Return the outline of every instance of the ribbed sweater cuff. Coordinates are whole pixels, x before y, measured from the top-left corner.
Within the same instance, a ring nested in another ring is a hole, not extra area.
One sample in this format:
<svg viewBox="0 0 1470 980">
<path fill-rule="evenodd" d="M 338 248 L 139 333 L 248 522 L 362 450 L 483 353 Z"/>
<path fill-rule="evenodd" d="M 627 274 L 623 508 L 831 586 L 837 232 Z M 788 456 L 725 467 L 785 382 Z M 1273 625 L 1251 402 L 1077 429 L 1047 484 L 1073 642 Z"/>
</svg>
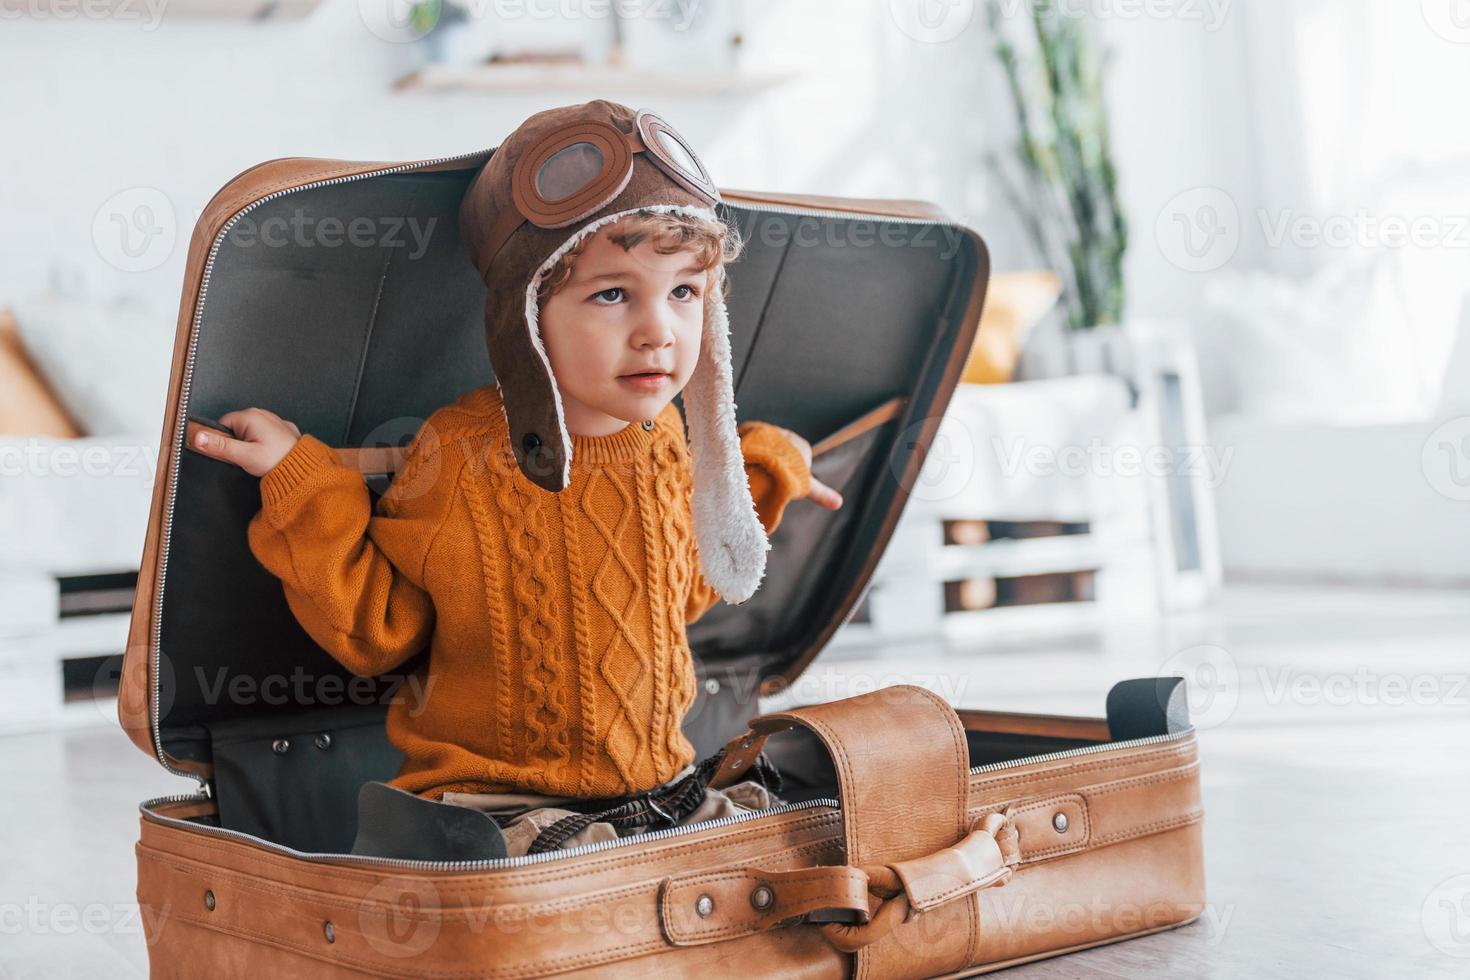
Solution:
<svg viewBox="0 0 1470 980">
<path fill-rule="evenodd" d="M 782 498 L 790 500 L 805 497 L 810 491 L 811 472 L 800 451 L 775 425 L 759 421 L 747 421 L 739 425 L 737 430 L 740 437 L 742 454 L 747 464 L 759 466 L 769 474 Z"/>
<path fill-rule="evenodd" d="M 311 434 L 303 434 L 281 460 L 261 477 L 260 490 L 263 506 L 269 511 L 282 506 L 301 488 L 307 485 L 328 467 L 340 465 L 340 460 L 332 449 Z"/>
</svg>

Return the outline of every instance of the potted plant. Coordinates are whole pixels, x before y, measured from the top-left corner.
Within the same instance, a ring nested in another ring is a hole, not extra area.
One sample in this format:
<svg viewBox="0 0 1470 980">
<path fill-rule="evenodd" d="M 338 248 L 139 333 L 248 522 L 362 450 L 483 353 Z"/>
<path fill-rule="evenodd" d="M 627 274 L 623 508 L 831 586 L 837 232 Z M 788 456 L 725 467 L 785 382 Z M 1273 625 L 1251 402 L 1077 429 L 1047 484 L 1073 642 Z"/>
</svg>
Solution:
<svg viewBox="0 0 1470 980">
<path fill-rule="evenodd" d="M 1128 341 L 1122 326 L 1125 307 L 1123 264 L 1128 241 L 1128 225 L 1120 205 L 1103 90 L 1104 56 L 1087 19 L 1054 0 L 987 0 L 987 12 L 998 58 L 1004 70 L 1019 131 L 1017 144 L 1009 155 L 991 154 L 987 162 L 1023 221 L 1026 233 L 1050 267 L 1061 276 L 1063 325 L 1052 333 L 1058 348 L 1043 354 L 1046 374 L 1108 371 L 1128 375 Z M 1020 13 L 1007 23 L 1006 10 Z"/>
<path fill-rule="evenodd" d="M 472 36 L 469 13 L 463 6 L 450 0 L 418 0 L 410 10 L 409 25 L 414 35 L 420 37 L 427 48 L 429 61 L 434 64 L 457 67 L 464 67 L 474 63 L 477 57 L 471 46 Z"/>
</svg>

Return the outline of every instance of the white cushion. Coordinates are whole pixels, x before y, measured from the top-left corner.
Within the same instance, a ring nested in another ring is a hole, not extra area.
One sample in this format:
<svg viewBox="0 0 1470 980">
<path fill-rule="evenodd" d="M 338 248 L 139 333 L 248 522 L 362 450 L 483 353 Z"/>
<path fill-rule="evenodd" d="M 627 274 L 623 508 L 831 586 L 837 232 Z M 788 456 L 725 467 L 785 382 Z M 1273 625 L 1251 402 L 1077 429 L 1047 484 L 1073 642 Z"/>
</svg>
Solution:
<svg viewBox="0 0 1470 980">
<path fill-rule="evenodd" d="M 0 564 L 0 568 L 58 575 L 135 570 L 139 567 L 154 483 L 159 433 L 64 439 L 33 436 L 0 436 Z"/>
</svg>

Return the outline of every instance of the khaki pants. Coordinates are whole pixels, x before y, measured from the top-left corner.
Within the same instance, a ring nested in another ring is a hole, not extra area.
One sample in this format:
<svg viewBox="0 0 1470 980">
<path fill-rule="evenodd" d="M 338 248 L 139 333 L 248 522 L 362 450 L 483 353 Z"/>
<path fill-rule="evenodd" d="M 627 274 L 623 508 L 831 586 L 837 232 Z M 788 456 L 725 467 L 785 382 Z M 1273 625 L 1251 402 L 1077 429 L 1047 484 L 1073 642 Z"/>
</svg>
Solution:
<svg viewBox="0 0 1470 980">
<path fill-rule="evenodd" d="M 524 856 L 534 840 L 544 828 L 576 812 L 556 806 L 577 798 L 549 796 L 531 793 L 485 794 L 445 792 L 441 802 L 473 808 L 499 818 L 514 815 L 508 822 L 501 819 L 509 857 Z M 706 787 L 704 802 L 677 825 L 682 826 L 780 805 L 781 801 L 758 782 L 745 781 L 720 790 Z M 623 828 L 621 832 L 609 823 L 600 821 L 591 824 L 561 845 L 565 849 L 645 832 L 648 826 Z M 671 785 L 695 770 L 692 763 L 664 785 Z"/>
</svg>

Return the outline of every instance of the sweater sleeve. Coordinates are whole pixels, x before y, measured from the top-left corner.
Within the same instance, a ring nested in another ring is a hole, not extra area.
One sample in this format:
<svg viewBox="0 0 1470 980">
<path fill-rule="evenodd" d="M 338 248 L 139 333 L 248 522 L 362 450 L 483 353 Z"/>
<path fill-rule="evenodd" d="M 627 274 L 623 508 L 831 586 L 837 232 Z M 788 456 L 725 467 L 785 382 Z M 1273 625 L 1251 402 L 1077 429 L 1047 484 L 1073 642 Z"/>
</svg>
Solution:
<svg viewBox="0 0 1470 980">
<path fill-rule="evenodd" d="M 430 545 L 445 517 L 452 481 L 436 440 L 420 434 L 374 513 L 368 489 L 360 472 L 343 464 L 332 449 L 312 435 L 302 435 L 284 458 L 261 478 L 262 509 L 250 522 L 247 539 L 255 557 L 282 582 L 288 605 L 308 634 L 355 675 L 369 676 L 392 670 L 428 645 L 435 612 L 423 578 Z"/>
<path fill-rule="evenodd" d="M 769 423 L 751 420 L 737 426 L 750 492 L 759 518 L 768 535 L 779 526 L 788 502 L 807 496 L 810 490 L 811 471 L 797 447 L 775 426 Z M 718 601 L 720 597 L 697 568 L 686 605 L 685 624 L 694 622 Z"/>
</svg>

